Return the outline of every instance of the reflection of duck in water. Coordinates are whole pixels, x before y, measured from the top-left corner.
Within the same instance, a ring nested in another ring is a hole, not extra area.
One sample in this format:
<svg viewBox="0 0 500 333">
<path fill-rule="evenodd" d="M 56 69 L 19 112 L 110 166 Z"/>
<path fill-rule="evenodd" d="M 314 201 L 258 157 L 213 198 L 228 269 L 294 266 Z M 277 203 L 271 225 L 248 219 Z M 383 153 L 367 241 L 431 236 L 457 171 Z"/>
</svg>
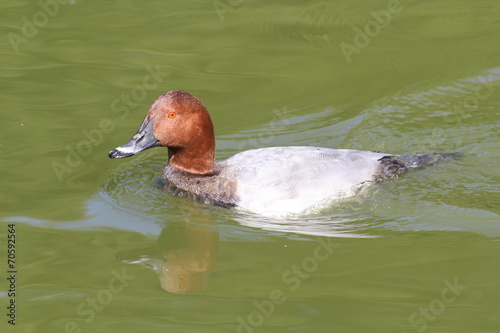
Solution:
<svg viewBox="0 0 500 333">
<path fill-rule="evenodd" d="M 139 264 L 155 271 L 159 276 L 162 288 L 173 293 L 184 293 L 204 290 L 208 283 L 209 276 L 215 264 L 218 253 L 218 232 L 215 226 L 201 223 L 195 224 L 186 221 L 178 223 L 169 223 L 162 231 L 158 239 L 156 246 L 149 248 L 119 252 L 117 256 L 119 261 L 131 264 Z"/>
</svg>

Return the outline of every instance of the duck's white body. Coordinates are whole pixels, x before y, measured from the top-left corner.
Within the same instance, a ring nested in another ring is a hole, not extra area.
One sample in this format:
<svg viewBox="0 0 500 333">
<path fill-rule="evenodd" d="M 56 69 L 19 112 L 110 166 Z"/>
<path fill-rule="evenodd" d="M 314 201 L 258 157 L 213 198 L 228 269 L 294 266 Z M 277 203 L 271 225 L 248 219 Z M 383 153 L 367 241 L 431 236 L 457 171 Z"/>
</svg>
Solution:
<svg viewBox="0 0 500 333">
<path fill-rule="evenodd" d="M 333 149 L 313 147 L 273 147 L 244 151 L 220 163 L 221 167 L 231 169 L 228 175 L 232 174 L 236 179 L 236 206 L 241 209 L 265 215 L 276 215 L 299 214 L 332 200 L 353 195 L 357 187 L 366 182 L 376 180 L 381 170 L 381 159 L 389 154 L 343 149 Z"/>
</svg>

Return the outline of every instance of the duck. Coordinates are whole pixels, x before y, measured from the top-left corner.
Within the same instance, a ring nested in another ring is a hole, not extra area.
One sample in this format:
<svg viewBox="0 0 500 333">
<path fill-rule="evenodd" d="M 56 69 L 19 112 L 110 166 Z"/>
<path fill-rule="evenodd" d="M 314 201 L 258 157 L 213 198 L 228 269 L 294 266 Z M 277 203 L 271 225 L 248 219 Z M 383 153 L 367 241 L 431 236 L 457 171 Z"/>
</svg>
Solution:
<svg viewBox="0 0 500 333">
<path fill-rule="evenodd" d="M 308 146 L 291 146 L 258 148 L 240 152 L 225 160 L 219 161 L 215 160 L 215 148 L 216 144 L 214 128 L 209 112 L 200 100 L 188 92 L 181 90 L 174 90 L 162 94 L 153 102 L 139 128 L 129 141 L 109 152 L 108 156 L 113 159 L 130 157 L 153 147 L 166 147 L 168 151 L 168 161 L 162 172 L 165 190 L 176 195 L 199 201 L 207 204 L 269 216 L 279 216 L 302 215 L 329 205 L 338 200 L 354 196 L 364 186 L 396 177 L 404 171 L 418 167 L 435 163 L 445 157 L 443 154 L 414 154 L 398 155 L 350 149 L 338 149 Z"/>
</svg>

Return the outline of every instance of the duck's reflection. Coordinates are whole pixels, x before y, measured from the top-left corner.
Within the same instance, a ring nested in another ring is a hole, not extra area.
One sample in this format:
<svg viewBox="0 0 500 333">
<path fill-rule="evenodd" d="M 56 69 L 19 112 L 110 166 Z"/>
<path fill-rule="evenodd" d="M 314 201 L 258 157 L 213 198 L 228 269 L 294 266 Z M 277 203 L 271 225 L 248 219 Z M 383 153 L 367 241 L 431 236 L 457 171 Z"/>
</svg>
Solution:
<svg viewBox="0 0 500 333">
<path fill-rule="evenodd" d="M 214 267 L 217 258 L 219 237 L 217 229 L 211 219 L 206 218 L 202 221 L 198 217 L 194 222 L 192 218 L 184 217 L 181 221 L 169 222 L 162 231 L 158 239 L 156 246 L 149 248 L 119 252 L 117 256 L 118 260 L 130 264 L 139 264 L 153 270 L 158 274 L 162 288 L 173 293 L 184 293 L 204 290 L 208 284 L 209 276 Z"/>
</svg>

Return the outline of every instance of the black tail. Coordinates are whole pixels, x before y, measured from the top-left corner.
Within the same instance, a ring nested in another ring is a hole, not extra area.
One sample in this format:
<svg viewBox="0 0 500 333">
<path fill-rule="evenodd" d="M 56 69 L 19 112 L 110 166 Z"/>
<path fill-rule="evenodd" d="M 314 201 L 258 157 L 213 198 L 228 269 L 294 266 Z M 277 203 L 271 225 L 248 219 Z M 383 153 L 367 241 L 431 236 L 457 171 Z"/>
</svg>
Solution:
<svg viewBox="0 0 500 333">
<path fill-rule="evenodd" d="M 397 175 L 406 170 L 435 164 L 445 159 L 459 159 L 461 155 L 460 153 L 452 153 L 444 154 L 438 153 L 426 154 L 421 153 L 417 154 L 409 154 L 390 156 L 385 156 L 380 159 L 380 166 L 374 176 L 374 180 L 378 181 Z"/>
<path fill-rule="evenodd" d="M 437 153 L 426 154 L 422 153 L 416 154 L 407 154 L 394 156 L 399 160 L 404 163 L 406 169 L 411 169 L 424 166 L 431 165 L 435 164 L 443 160 L 448 159 L 452 159 L 456 160 L 460 158 L 462 154 L 458 153 L 443 153 L 445 154 Z"/>
</svg>

